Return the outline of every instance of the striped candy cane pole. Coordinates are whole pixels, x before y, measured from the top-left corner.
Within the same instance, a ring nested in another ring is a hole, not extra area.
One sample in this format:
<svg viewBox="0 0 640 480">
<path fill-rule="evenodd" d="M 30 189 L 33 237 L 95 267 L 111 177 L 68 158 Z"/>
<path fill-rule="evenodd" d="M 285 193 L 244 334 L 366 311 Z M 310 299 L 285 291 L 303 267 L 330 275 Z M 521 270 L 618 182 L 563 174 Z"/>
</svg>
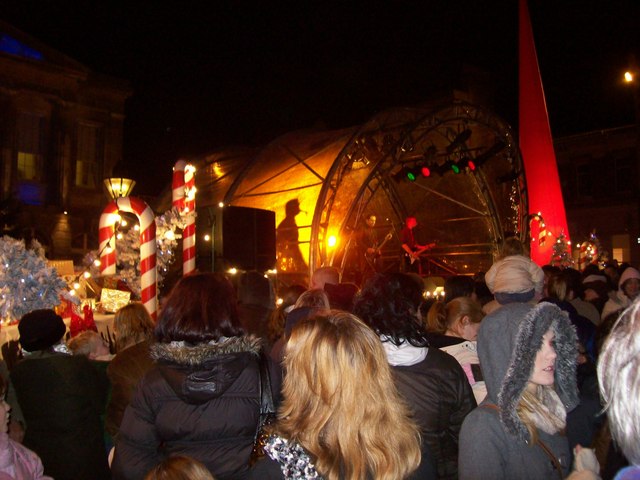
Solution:
<svg viewBox="0 0 640 480">
<path fill-rule="evenodd" d="M 191 165 L 180 159 L 174 166 L 173 175 L 172 190 L 173 206 L 177 208 L 182 214 L 186 214 L 186 224 L 183 234 L 183 276 L 193 273 L 196 267 L 195 262 L 196 258 L 195 239 L 195 168 Z"/>
<path fill-rule="evenodd" d="M 115 223 L 121 220 L 118 212 L 118 208 L 115 201 L 107 205 L 101 215 L 99 222 L 99 241 L 100 261 L 100 272 L 104 275 L 115 275 L 116 271 L 116 255 L 115 248 L 116 248 L 114 235 L 115 231 Z"/>
<path fill-rule="evenodd" d="M 102 250 L 104 236 L 110 233 L 109 239 L 113 235 L 114 225 L 118 218 L 117 214 L 118 210 L 136 214 L 140 224 L 140 245 L 141 299 L 143 304 L 153 319 L 157 319 L 157 281 L 156 258 L 156 230 L 155 219 L 152 209 L 143 201 L 134 197 L 124 197 L 118 199 L 107 206 L 100 218 L 100 228 L 101 262 L 101 273 L 106 274 L 115 274 L 115 245 L 113 245 L 113 256 L 112 261 L 106 252 Z M 108 239 L 104 242 L 105 246 Z"/>
<path fill-rule="evenodd" d="M 182 213 L 184 207 L 185 185 L 185 168 L 187 164 L 183 159 L 176 162 L 173 168 L 172 187 L 172 205 Z"/>
<path fill-rule="evenodd" d="M 584 242 L 580 247 L 579 251 L 578 266 L 578 271 L 582 271 L 586 265 L 587 255 L 587 242 Z"/>
</svg>

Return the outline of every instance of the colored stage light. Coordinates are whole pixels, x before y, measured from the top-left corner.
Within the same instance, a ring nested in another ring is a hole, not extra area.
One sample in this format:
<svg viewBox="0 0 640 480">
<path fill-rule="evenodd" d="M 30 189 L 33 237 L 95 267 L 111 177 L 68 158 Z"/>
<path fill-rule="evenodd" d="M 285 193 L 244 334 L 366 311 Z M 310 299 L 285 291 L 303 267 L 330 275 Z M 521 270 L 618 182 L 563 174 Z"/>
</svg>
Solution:
<svg viewBox="0 0 640 480">
<path fill-rule="evenodd" d="M 424 165 L 421 169 L 421 173 L 423 177 L 429 177 L 431 173 L 429 168 L 425 166 Z"/>
<path fill-rule="evenodd" d="M 471 171 L 475 171 L 476 167 L 475 163 L 471 160 L 469 160 L 468 163 L 468 167 Z"/>
<path fill-rule="evenodd" d="M 408 180 L 412 182 L 413 182 L 416 180 L 416 176 L 414 172 L 412 171 L 408 171 L 406 175 Z"/>
<path fill-rule="evenodd" d="M 459 174 L 460 172 L 460 168 L 455 164 L 454 163 L 451 167 L 452 171 L 456 174 Z"/>
</svg>

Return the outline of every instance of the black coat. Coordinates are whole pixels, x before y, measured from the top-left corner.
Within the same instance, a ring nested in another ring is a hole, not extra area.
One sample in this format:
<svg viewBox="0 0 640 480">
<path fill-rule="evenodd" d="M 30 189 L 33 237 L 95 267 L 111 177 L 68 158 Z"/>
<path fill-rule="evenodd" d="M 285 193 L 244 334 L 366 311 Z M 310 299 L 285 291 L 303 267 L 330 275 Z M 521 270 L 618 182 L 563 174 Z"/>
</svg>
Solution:
<svg viewBox="0 0 640 480">
<path fill-rule="evenodd" d="M 187 346 L 180 342 L 153 345 L 150 352 L 156 362 L 139 383 L 130 404 L 126 409 L 117 440 L 112 470 L 114 479 L 142 479 L 149 470 L 171 454 L 186 455 L 202 461 L 218 480 L 242 478 L 248 470 L 248 463 L 258 423 L 260 399 L 258 354 L 261 342 L 253 337 L 233 337 L 222 342 Z"/>
<path fill-rule="evenodd" d="M 26 422 L 24 445 L 38 454 L 43 462 L 45 474 L 59 480 L 96 480 L 110 478 L 100 416 L 104 412 L 108 387 L 106 375 L 95 368 L 86 357 L 41 351 L 33 354 L 16 365 L 11 372 L 11 379 Z"/>
<path fill-rule="evenodd" d="M 460 365 L 454 357 L 431 346 L 426 357 L 422 362 L 409 366 L 393 366 L 392 368 L 397 388 L 408 404 L 414 414 L 414 419 L 420 427 L 423 441 L 437 467 L 439 479 L 457 479 L 458 445 L 458 438 L 462 423 L 467 414 L 476 407 L 476 402 L 470 385 L 465 374 Z"/>
</svg>

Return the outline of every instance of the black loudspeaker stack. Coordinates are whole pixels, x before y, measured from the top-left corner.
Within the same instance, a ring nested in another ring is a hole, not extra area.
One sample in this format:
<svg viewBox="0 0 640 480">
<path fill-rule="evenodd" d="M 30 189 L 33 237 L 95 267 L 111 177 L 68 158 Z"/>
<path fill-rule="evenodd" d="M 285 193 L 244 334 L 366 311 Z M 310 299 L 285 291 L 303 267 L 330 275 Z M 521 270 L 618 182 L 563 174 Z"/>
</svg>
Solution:
<svg viewBox="0 0 640 480">
<path fill-rule="evenodd" d="M 276 267 L 276 235 L 275 212 L 267 210 L 245 207 L 227 206 L 216 209 L 212 219 L 212 247 L 210 253 L 213 257 L 213 271 L 225 271 L 233 267 L 240 270 L 265 272 Z"/>
</svg>

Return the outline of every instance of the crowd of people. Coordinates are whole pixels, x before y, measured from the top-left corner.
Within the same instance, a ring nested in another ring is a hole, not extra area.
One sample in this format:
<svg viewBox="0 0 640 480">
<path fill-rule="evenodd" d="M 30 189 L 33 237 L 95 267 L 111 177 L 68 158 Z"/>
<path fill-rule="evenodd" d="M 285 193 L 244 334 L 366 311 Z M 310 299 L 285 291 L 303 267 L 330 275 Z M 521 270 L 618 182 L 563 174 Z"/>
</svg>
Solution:
<svg viewBox="0 0 640 480">
<path fill-rule="evenodd" d="M 402 479 L 639 479 L 640 350 L 640 273 L 628 264 L 604 269 L 592 264 L 583 273 L 570 268 L 538 267 L 516 239 L 505 239 L 502 255 L 485 275 L 451 277 L 446 280 L 444 299 L 425 297 L 423 279 L 416 273 L 372 273 L 361 287 L 340 281 L 340 272 L 332 267 L 317 268 L 308 285 L 288 285 L 275 295 L 257 274 L 235 284 L 221 273 L 197 273 L 182 278 L 170 292 L 155 323 L 141 304 L 131 303 L 115 313 L 113 348 L 93 330 L 66 339 L 66 325 L 53 310 L 38 310 L 25 315 L 18 324 L 24 359 L 0 371 L 0 416 L 5 427 L 0 433 L 0 478 L 74 480 L 127 479 L 325 479 L 329 480 Z"/>
</svg>

